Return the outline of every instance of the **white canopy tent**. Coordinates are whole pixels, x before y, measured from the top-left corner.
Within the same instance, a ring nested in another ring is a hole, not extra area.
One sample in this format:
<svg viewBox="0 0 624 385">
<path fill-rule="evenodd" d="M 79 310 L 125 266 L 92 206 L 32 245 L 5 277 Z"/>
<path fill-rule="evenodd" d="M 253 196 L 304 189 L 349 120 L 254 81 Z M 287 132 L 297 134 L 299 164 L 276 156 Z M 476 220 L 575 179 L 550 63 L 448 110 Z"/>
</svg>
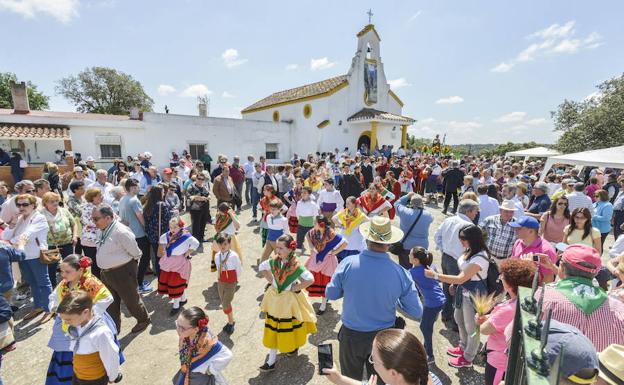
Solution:
<svg viewBox="0 0 624 385">
<path fill-rule="evenodd" d="M 569 154 L 553 156 L 548 157 L 542 174 L 540 180 L 544 180 L 546 174 L 554 164 L 562 164 L 582 166 L 591 166 L 624 169 L 624 146 L 615 147 L 581 152 Z"/>
<path fill-rule="evenodd" d="M 544 147 L 537 147 L 515 151 L 507 152 L 504 157 L 526 157 L 524 158 L 533 157 L 547 157 L 556 155 L 560 155 L 560 152 Z"/>
</svg>

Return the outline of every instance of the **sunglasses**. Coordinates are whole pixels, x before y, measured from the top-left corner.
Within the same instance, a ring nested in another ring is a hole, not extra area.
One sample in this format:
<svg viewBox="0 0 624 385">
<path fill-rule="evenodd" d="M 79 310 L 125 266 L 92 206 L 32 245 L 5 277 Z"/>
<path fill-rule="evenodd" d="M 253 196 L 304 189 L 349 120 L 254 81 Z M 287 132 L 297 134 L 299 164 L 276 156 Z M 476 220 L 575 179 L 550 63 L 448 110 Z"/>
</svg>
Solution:
<svg viewBox="0 0 624 385">
<path fill-rule="evenodd" d="M 558 205 L 556 206 L 566 206 L 569 204 L 565 202 L 560 202 L 556 204 Z"/>
<path fill-rule="evenodd" d="M 36 191 L 33 189 L 28 189 L 30 190 L 25 190 L 26 193 L 33 193 Z"/>
<path fill-rule="evenodd" d="M 585 216 L 581 215 L 582 216 L 577 215 L 576 217 L 575 215 L 575 219 L 581 220 L 585 220 L 586 218 Z"/>
<path fill-rule="evenodd" d="M 31 206 L 31 203 L 16 203 L 16 205 L 18 208 L 21 207 L 26 207 Z"/>
<path fill-rule="evenodd" d="M 98 220 L 102 219 L 102 216 L 92 216 L 92 220 L 95 222 L 100 221 Z"/>
</svg>

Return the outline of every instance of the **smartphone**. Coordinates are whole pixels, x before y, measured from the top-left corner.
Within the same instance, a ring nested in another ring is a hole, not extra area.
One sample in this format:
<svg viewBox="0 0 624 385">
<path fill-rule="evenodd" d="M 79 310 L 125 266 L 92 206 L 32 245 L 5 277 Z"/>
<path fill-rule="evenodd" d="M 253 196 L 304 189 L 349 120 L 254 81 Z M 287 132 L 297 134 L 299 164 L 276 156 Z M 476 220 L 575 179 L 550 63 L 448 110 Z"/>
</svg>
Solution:
<svg viewBox="0 0 624 385">
<path fill-rule="evenodd" d="M 327 375 L 323 371 L 324 368 L 333 368 L 333 353 L 331 344 L 318 344 L 318 349 L 319 375 Z"/>
<path fill-rule="evenodd" d="M 539 256 L 535 254 L 533 254 L 533 260 L 534 262 L 538 262 L 539 260 Z"/>
</svg>

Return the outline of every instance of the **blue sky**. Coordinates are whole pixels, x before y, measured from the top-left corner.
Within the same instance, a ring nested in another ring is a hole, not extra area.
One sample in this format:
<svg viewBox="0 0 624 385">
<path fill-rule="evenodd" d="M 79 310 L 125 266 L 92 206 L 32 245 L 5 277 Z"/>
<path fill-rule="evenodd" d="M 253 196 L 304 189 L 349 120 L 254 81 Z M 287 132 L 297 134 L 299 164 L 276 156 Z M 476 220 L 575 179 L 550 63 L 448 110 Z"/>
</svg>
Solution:
<svg viewBox="0 0 624 385">
<path fill-rule="evenodd" d="M 91 66 L 109 66 L 133 75 L 155 101 L 155 111 L 163 111 L 166 103 L 172 113 L 196 114 L 196 95 L 209 93 L 211 116 L 238 117 L 241 109 L 270 93 L 346 73 L 356 49 L 356 34 L 367 22 L 367 8 L 374 10 L 373 22 L 381 37 L 381 54 L 388 80 L 405 103 L 403 113 L 419 121 L 409 132 L 426 137 L 446 133 L 448 143 L 494 143 L 532 140 L 549 143 L 556 140 L 549 112 L 565 99 L 581 100 L 596 91 L 598 82 L 622 74 L 624 61 L 624 36 L 620 15 L 624 14 L 624 2 L 540 1 L 286 1 L 241 1 L 219 2 L 203 0 L 0 0 L 0 31 L 5 38 L 0 53 L 0 71 L 15 72 L 21 80 L 30 80 L 51 97 L 51 110 L 72 111 L 73 107 L 53 92 L 56 80 Z"/>
</svg>

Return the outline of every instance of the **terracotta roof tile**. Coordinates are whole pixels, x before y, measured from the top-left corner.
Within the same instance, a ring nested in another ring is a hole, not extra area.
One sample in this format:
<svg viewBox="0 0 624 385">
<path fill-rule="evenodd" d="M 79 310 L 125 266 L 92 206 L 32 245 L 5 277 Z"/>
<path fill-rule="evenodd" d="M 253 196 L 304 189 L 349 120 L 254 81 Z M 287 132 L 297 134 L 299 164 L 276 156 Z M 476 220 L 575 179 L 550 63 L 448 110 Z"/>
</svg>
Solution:
<svg viewBox="0 0 624 385">
<path fill-rule="evenodd" d="M 334 90 L 348 82 L 348 75 L 342 75 L 332 78 L 287 90 L 277 92 L 249 106 L 242 110 L 242 113 L 251 112 L 256 110 L 263 109 L 273 106 L 297 100 L 320 95 Z"/>
<path fill-rule="evenodd" d="M 409 117 L 394 114 L 369 108 L 364 108 L 358 112 L 347 119 L 348 122 L 373 119 L 380 120 L 384 120 L 402 123 L 403 124 L 412 124 L 416 121 Z"/>
<path fill-rule="evenodd" d="M 68 112 L 46 111 L 38 111 L 32 110 L 25 114 L 17 114 L 17 116 L 45 117 L 64 118 L 94 120 L 114 120 L 119 121 L 130 120 L 129 116 L 125 115 L 116 115 L 104 114 L 88 113 Z M 0 116 L 5 115 L 13 115 L 15 110 L 11 109 L 0 109 Z"/>
<path fill-rule="evenodd" d="M 27 124 L 5 123 L 0 122 L 0 138 L 7 139 L 55 139 L 59 140 L 70 139 L 69 127 L 65 126 L 45 125 Z"/>
</svg>

